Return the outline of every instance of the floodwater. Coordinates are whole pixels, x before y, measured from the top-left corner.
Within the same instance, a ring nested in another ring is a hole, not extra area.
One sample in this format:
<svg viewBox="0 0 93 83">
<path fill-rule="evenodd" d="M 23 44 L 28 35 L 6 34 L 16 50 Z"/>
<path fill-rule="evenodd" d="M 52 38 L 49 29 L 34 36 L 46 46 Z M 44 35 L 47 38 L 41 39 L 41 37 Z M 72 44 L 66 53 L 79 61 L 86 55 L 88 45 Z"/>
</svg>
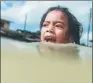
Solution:
<svg viewBox="0 0 93 83">
<path fill-rule="evenodd" d="M 39 43 L 28 43 L 11 40 L 12 39 L 1 38 L 1 83 L 92 83 L 92 48 L 88 47 L 85 47 L 73 44 L 55 44 Z"/>
</svg>

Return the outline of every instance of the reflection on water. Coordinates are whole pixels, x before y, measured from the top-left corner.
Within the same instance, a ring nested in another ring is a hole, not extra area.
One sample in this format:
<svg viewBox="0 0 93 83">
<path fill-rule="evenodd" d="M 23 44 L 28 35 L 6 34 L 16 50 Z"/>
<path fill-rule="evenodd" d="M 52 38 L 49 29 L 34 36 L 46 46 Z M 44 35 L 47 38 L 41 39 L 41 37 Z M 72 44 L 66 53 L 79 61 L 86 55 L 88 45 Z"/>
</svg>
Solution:
<svg viewBox="0 0 93 83">
<path fill-rule="evenodd" d="M 58 45 L 43 43 L 28 43 L 15 41 L 8 39 L 6 39 L 2 38 L 1 41 L 1 83 L 92 83 L 92 62 L 91 64 L 92 56 L 92 48 L 85 47 L 77 45 L 71 44 L 58 44 Z"/>
</svg>

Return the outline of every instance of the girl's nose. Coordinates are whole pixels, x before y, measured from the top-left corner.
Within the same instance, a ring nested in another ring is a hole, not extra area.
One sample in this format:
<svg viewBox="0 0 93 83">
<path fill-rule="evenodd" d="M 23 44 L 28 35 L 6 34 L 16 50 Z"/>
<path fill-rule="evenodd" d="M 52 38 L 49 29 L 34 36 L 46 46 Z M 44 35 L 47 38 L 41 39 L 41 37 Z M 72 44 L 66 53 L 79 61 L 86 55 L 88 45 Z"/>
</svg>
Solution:
<svg viewBox="0 0 93 83">
<path fill-rule="evenodd" d="M 54 26 L 51 24 L 50 24 L 47 29 L 47 32 L 54 33 Z"/>
</svg>

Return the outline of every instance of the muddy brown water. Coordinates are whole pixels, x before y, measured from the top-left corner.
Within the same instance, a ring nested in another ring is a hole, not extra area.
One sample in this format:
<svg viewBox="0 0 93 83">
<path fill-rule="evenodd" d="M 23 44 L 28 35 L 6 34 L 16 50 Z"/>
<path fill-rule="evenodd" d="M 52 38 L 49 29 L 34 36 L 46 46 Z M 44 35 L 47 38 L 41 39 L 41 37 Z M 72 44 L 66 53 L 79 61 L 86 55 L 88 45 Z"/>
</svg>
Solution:
<svg viewBox="0 0 93 83">
<path fill-rule="evenodd" d="M 85 47 L 73 44 L 55 44 L 39 43 L 28 43 L 16 41 L 4 38 L 2 38 L 1 41 L 1 83 L 92 83 L 92 48 L 88 47 Z"/>
</svg>

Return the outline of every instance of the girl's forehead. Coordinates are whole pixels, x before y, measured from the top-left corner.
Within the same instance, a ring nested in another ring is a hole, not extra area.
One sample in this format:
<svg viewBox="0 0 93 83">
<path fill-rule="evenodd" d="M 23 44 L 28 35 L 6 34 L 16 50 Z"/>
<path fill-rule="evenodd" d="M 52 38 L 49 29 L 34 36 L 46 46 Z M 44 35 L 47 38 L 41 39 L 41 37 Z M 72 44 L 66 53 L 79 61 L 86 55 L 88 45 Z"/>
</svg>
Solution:
<svg viewBox="0 0 93 83">
<path fill-rule="evenodd" d="M 52 20 L 50 21 L 55 20 L 55 21 L 58 20 L 63 20 L 65 22 L 69 21 L 68 20 L 68 19 L 65 13 L 60 10 L 52 10 L 54 11 L 50 11 L 46 16 L 45 21 L 46 21 L 50 20 L 48 21 Z"/>
<path fill-rule="evenodd" d="M 52 13 L 58 13 L 62 15 L 62 16 L 66 16 L 65 12 L 61 10 L 56 9 L 51 11 L 47 14 Z"/>
</svg>

